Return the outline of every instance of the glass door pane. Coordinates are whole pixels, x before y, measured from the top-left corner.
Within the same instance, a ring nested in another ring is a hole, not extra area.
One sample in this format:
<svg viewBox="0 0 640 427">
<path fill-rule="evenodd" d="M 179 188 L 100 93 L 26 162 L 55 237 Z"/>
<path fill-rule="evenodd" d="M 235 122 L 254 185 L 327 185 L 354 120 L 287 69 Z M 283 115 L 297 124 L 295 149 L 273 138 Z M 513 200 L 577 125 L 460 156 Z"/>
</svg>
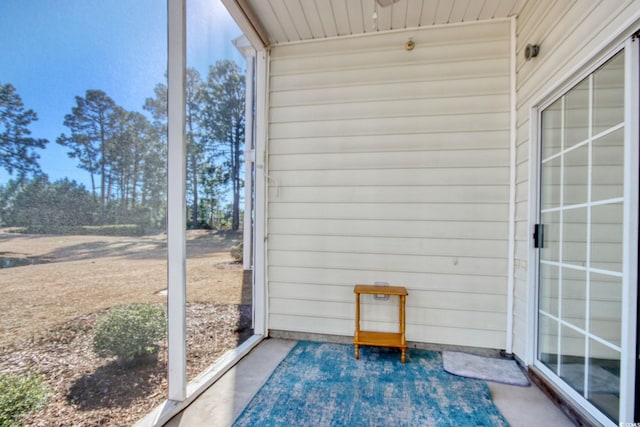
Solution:
<svg viewBox="0 0 640 427">
<path fill-rule="evenodd" d="M 186 116 L 186 164 L 187 258 L 186 263 L 187 295 L 186 310 L 187 332 L 187 381 L 191 382 L 230 352 L 234 350 L 253 334 L 252 315 L 252 273 L 243 267 L 244 245 L 251 245 L 251 235 L 244 236 L 244 190 L 245 72 L 247 65 L 244 57 L 232 41 L 243 34 L 221 3 L 204 0 L 186 0 L 187 41 Z"/>
<path fill-rule="evenodd" d="M 622 275 L 624 159 L 624 52 L 620 52 L 542 112 L 541 151 L 540 220 L 544 227 L 544 240 L 539 256 L 538 321 L 538 361 L 547 366 L 556 380 L 573 389 L 613 421 L 617 422 L 619 413 L 622 310 Z"/>
</svg>

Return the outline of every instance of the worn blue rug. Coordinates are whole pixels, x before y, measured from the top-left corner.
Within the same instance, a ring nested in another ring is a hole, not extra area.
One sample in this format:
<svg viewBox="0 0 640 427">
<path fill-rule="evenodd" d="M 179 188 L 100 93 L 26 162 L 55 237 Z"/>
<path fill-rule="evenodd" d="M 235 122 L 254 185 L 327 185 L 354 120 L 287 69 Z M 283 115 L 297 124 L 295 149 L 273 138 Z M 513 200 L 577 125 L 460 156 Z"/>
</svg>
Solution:
<svg viewBox="0 0 640 427">
<path fill-rule="evenodd" d="M 406 364 L 400 363 L 400 354 L 396 350 L 374 347 L 361 347 L 359 360 L 355 360 L 353 346 L 348 345 L 308 342 L 299 342 L 273 372 L 271 376 L 235 421 L 234 426 L 298 426 L 349 426 L 508 426 L 507 422 L 493 403 L 485 381 L 455 376 L 444 371 L 440 353 L 408 348 Z"/>
</svg>

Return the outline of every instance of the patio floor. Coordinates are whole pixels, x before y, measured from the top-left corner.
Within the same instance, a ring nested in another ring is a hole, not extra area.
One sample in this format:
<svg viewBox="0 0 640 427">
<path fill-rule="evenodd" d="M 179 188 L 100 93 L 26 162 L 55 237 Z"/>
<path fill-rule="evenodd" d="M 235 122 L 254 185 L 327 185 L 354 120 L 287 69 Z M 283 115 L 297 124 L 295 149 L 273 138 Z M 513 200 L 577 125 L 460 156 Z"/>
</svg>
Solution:
<svg viewBox="0 0 640 427">
<path fill-rule="evenodd" d="M 212 426 L 221 427 L 230 426 L 235 418 L 267 379 L 273 370 L 295 344 L 295 341 L 278 339 L 268 339 L 263 341 L 186 409 L 167 423 L 165 427 L 191 427 Z M 536 427 L 542 425 L 561 427 L 574 425 L 546 396 L 536 385 L 525 387 L 511 386 L 488 382 L 495 403 L 512 427 Z"/>
</svg>

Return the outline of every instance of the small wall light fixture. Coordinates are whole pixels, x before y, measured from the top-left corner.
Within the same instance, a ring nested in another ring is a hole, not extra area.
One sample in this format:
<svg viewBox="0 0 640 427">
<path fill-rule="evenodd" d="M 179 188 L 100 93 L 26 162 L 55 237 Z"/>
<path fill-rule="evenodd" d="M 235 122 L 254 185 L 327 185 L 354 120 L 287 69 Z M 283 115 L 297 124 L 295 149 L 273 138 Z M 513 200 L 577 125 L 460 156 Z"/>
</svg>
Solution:
<svg viewBox="0 0 640 427">
<path fill-rule="evenodd" d="M 539 45 L 527 44 L 524 54 L 526 60 L 529 60 L 538 56 L 539 52 Z"/>
<path fill-rule="evenodd" d="M 415 42 L 411 39 L 409 39 L 405 44 L 405 50 L 409 51 L 413 50 L 415 46 Z"/>
</svg>

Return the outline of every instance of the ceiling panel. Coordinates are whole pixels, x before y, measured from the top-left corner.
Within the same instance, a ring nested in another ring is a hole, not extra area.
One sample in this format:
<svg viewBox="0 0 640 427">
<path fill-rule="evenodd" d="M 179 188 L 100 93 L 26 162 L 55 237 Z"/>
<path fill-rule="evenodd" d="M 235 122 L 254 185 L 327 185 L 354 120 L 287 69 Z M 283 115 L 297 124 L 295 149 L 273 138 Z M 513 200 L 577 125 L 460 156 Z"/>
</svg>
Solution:
<svg viewBox="0 0 640 427">
<path fill-rule="evenodd" d="M 343 36 L 352 34 L 345 0 L 328 0 L 326 1 L 317 1 L 318 7 L 325 7 L 330 6 L 333 12 L 333 18 L 335 22 L 338 33 L 338 35 Z"/>
<path fill-rule="evenodd" d="M 420 26 L 429 26 L 434 25 L 435 21 L 438 4 L 438 2 L 428 2 L 430 1 L 424 2 L 423 0 L 421 17 Z"/>
<path fill-rule="evenodd" d="M 363 16 L 362 16 L 364 32 L 367 33 L 375 31 L 373 19 L 373 15 L 375 10 L 375 3 L 369 0 L 360 0 L 362 7 L 362 12 Z"/>
<path fill-rule="evenodd" d="M 483 6 L 480 13 L 478 17 L 479 20 L 486 20 L 495 18 L 495 13 L 497 9 L 501 2 L 501 0 L 485 0 Z"/>
<path fill-rule="evenodd" d="M 270 2 L 265 1 L 263 2 L 258 2 L 245 6 L 240 7 L 250 7 L 255 17 L 247 17 L 251 20 L 256 19 L 261 23 L 269 38 L 269 43 L 274 44 L 283 43 L 288 41 L 286 36 L 274 13 Z"/>
<path fill-rule="evenodd" d="M 314 35 L 320 35 L 320 37 L 326 37 L 326 32 L 322 24 L 322 20 L 320 16 L 319 12 L 316 6 L 315 0 L 300 0 L 300 6 L 302 9 L 306 21 L 309 26 L 309 29 L 311 33 L 311 38 Z"/>
<path fill-rule="evenodd" d="M 408 2 L 404 0 L 404 2 L 399 3 L 393 7 L 389 7 L 392 13 L 391 20 L 391 27 L 399 29 L 400 28 L 406 28 L 407 24 Z"/>
<path fill-rule="evenodd" d="M 297 29 L 296 25 L 289 13 L 288 9 L 289 7 L 286 0 L 270 0 L 269 3 L 277 20 L 277 25 L 281 28 L 285 35 L 287 41 L 303 40 Z M 268 30 L 271 27 L 267 27 Z"/>
<path fill-rule="evenodd" d="M 363 18 L 363 13 L 361 0 L 353 0 L 355 1 L 346 2 L 348 16 L 350 24 L 350 29 L 351 33 L 361 34 L 361 33 L 365 32 Z"/>
<path fill-rule="evenodd" d="M 466 12 L 461 22 L 467 22 L 472 21 L 477 19 L 483 6 L 483 2 L 474 0 L 469 2 Z"/>
<path fill-rule="evenodd" d="M 420 20 L 423 8 L 423 4 L 422 0 L 407 0 L 407 9 L 408 11 L 406 24 L 407 28 L 412 28 L 420 26 Z"/>
<path fill-rule="evenodd" d="M 393 7 L 380 8 L 375 8 L 375 13 L 377 18 L 374 22 L 372 18 L 372 31 L 389 31 L 392 27 L 392 17 Z"/>
<path fill-rule="evenodd" d="M 221 0 L 226 4 L 232 3 L 242 10 L 254 27 L 263 28 L 267 34 L 260 34 L 267 44 L 275 45 L 283 43 L 392 30 L 505 18 L 518 14 L 527 0 L 400 0 L 393 4 L 383 7 L 374 0 Z"/>
<path fill-rule="evenodd" d="M 468 8 L 471 0 L 459 0 L 455 1 L 450 15 L 450 22 L 463 22 Z"/>
<path fill-rule="evenodd" d="M 330 4 L 323 4 L 322 7 L 318 7 L 318 1 L 314 0 L 316 6 L 316 10 L 319 15 L 326 35 L 325 37 L 334 37 L 338 35 L 337 26 L 334 17 L 333 9 Z M 315 38 L 323 38 L 320 34 Z"/>
<path fill-rule="evenodd" d="M 287 5 L 287 9 L 292 22 L 295 27 L 300 38 L 304 40 L 313 38 L 314 34 L 311 29 L 308 22 L 306 15 L 302 7 L 301 2 L 294 2 L 296 3 L 288 2 Z"/>
<path fill-rule="evenodd" d="M 438 25 L 445 24 L 449 23 L 449 19 L 450 19 L 454 4 L 454 0 L 441 0 L 438 2 L 438 6 L 436 10 L 435 20 L 435 24 Z"/>
</svg>

